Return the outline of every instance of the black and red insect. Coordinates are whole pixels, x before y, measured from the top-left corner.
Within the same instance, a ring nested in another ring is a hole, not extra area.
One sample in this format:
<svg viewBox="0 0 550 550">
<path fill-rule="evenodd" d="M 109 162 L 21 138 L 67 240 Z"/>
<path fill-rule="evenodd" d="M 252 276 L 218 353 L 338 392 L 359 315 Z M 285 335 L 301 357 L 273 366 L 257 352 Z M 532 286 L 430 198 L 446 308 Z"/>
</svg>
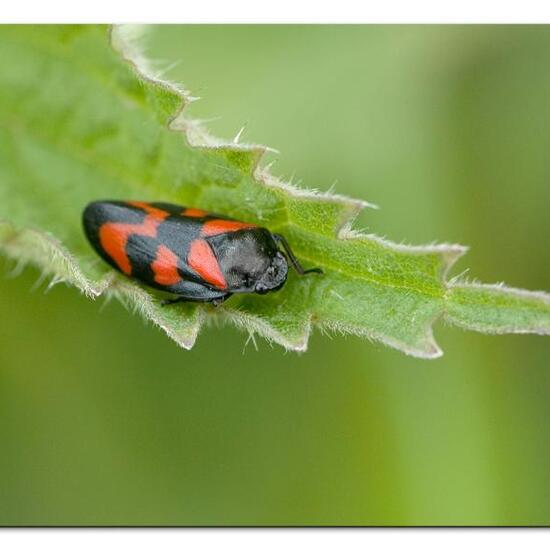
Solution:
<svg viewBox="0 0 550 550">
<path fill-rule="evenodd" d="M 159 202 L 119 201 L 99 201 L 90 203 L 83 212 L 83 223 L 86 236 L 99 255 L 117 270 L 150 286 L 179 296 L 168 302 L 187 301 L 210 302 L 217 305 L 235 293 L 263 293 L 279 290 L 287 279 L 289 261 L 299 275 L 323 272 L 318 268 L 304 270 L 294 255 L 284 236 L 253 224 L 238 221 L 197 209 Z"/>
</svg>

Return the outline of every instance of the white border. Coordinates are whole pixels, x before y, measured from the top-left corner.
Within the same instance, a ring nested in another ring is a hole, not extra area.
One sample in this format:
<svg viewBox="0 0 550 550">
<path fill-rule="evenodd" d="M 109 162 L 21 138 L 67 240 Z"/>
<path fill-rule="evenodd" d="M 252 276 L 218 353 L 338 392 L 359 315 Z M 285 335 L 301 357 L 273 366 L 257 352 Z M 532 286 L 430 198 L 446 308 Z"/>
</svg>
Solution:
<svg viewBox="0 0 550 550">
<path fill-rule="evenodd" d="M 0 531 L 0 542 L 3 548 L 39 548 L 43 550 L 86 550 L 130 548 L 134 550 L 147 550 L 160 543 L 162 550 L 220 548 L 227 550 L 281 550 L 312 548 L 316 550 L 333 549 L 335 545 L 344 543 L 346 550 L 401 548 L 428 550 L 465 550 L 496 548 L 500 550 L 514 549 L 527 543 L 529 550 L 548 549 L 549 530 L 507 529 L 500 530 L 490 529 L 299 529 L 109 529 L 88 529 L 76 530 L 44 529 Z"/>
<path fill-rule="evenodd" d="M 137 0 L 96 0 L 92 3 L 63 0 L 19 0 L 15 2 L 3 1 L 0 16 L 0 23 L 93 23 L 98 22 L 123 23 L 367 23 L 550 23 L 550 3 L 540 0 L 524 0 L 520 2 L 507 0 L 465 0 L 450 2 L 431 0 L 389 0 L 374 2 L 355 0 L 340 0 L 333 2 L 322 0 L 277 0 L 273 2 L 263 2 L 256 0 L 201 0 L 197 2 L 170 0 L 156 0 L 152 2 L 141 2 Z"/>
</svg>

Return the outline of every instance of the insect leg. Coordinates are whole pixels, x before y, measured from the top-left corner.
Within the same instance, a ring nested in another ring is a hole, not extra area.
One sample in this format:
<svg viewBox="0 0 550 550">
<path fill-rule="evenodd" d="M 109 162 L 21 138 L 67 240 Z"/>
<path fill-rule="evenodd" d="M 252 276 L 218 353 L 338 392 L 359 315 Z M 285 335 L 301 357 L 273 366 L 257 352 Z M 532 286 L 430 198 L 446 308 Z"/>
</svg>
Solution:
<svg viewBox="0 0 550 550">
<path fill-rule="evenodd" d="M 313 268 L 305 270 L 304 269 L 299 262 L 292 251 L 288 242 L 284 236 L 280 234 L 272 234 L 277 243 L 280 243 L 284 249 L 293 267 L 299 275 L 303 275 L 311 273 L 316 273 L 323 274 L 323 270 L 320 268 Z"/>
<path fill-rule="evenodd" d="M 190 298 L 184 297 L 180 297 L 172 299 L 165 299 L 160 302 L 162 306 L 166 306 L 184 302 L 197 302 L 210 303 L 217 308 L 219 306 L 233 294 L 228 293 L 221 297 L 208 300 L 201 300 Z"/>
<path fill-rule="evenodd" d="M 215 290 L 191 281 L 182 281 L 170 289 L 170 291 L 179 296 L 175 298 L 162 301 L 162 305 L 168 305 L 180 302 L 209 302 L 217 306 L 231 296 L 231 293 L 220 290 Z"/>
</svg>

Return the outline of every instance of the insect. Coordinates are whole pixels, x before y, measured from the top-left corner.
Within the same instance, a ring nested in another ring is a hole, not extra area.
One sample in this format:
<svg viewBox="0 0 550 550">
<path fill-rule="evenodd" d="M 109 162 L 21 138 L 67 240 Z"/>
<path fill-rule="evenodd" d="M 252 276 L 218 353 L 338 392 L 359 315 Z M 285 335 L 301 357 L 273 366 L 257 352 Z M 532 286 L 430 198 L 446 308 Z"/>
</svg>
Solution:
<svg viewBox="0 0 550 550">
<path fill-rule="evenodd" d="M 175 303 L 181 301 L 209 302 L 218 305 L 235 293 L 255 293 L 262 294 L 280 289 L 286 282 L 289 262 L 299 275 L 323 272 L 318 268 L 304 270 L 283 236 L 253 224 L 238 221 L 201 210 L 160 202 L 118 201 L 98 201 L 88 204 L 83 213 L 83 226 L 88 240 L 101 257 L 117 270 L 150 286 L 179 296 L 163 303 Z"/>
</svg>

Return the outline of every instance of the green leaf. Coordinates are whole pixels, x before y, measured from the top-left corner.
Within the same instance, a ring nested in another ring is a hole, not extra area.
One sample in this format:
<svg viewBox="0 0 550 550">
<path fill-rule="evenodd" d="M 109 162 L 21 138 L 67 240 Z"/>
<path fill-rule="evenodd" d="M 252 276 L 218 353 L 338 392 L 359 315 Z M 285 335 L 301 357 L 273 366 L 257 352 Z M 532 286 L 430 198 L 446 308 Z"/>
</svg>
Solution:
<svg viewBox="0 0 550 550">
<path fill-rule="evenodd" d="M 193 99 L 178 86 L 155 77 L 130 36 L 132 29 L 91 26 L 5 26 L 0 29 L 0 248 L 10 257 L 37 265 L 56 282 L 71 283 L 89 296 L 113 295 L 152 321 L 183 347 L 191 348 L 204 321 L 216 317 L 228 320 L 252 333 L 257 333 L 290 349 L 305 350 L 312 326 L 370 337 L 417 357 L 438 357 L 441 353 L 432 335 L 432 323 L 442 316 L 461 327 L 491 333 L 518 332 L 550 333 L 550 295 L 446 280 L 446 273 L 465 249 L 459 245 L 401 246 L 351 229 L 352 220 L 367 203 L 331 194 L 301 190 L 277 179 L 259 163 L 266 147 L 224 143 L 209 136 L 198 122 L 187 118 L 182 110 Z M 263 296 L 247 295 L 235 296 L 216 309 L 209 305 L 183 304 L 163 308 L 154 293 L 117 274 L 97 258 L 86 241 L 80 225 L 81 211 L 89 201 L 105 198 L 164 201 L 202 208 L 263 225 L 286 236 L 305 265 L 323 267 L 325 275 L 300 278 L 292 274 L 283 290 Z"/>
</svg>

